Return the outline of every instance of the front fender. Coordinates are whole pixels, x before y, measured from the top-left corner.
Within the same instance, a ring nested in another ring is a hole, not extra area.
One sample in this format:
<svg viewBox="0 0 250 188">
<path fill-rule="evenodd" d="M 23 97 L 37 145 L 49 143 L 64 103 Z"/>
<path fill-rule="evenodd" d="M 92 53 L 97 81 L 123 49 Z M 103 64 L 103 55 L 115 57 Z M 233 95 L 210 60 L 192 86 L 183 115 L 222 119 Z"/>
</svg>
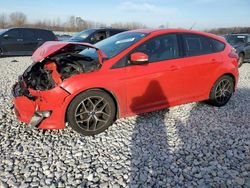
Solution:
<svg viewBox="0 0 250 188">
<path fill-rule="evenodd" d="M 115 98 L 118 107 L 119 115 L 117 116 L 121 117 L 125 116 L 126 112 L 126 93 L 125 87 L 120 87 L 124 85 L 123 80 L 117 80 L 113 78 L 111 74 L 98 74 L 98 75 L 94 73 L 85 73 L 83 74 L 75 75 L 63 81 L 60 86 L 64 89 L 71 94 L 68 98 L 66 102 L 68 106 L 72 100 L 80 93 L 90 89 L 101 89 L 108 92 L 110 94 Z"/>
</svg>

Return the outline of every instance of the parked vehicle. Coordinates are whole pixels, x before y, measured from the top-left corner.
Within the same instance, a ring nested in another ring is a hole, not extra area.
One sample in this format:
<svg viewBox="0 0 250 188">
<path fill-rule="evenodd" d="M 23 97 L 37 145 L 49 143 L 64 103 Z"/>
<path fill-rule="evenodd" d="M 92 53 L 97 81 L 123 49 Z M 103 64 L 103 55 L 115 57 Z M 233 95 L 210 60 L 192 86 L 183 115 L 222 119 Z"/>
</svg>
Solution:
<svg viewBox="0 0 250 188">
<path fill-rule="evenodd" d="M 148 112 L 181 104 L 198 101 L 206 101 L 215 106 L 222 106 L 227 103 L 235 90 L 238 80 L 238 56 L 230 45 L 221 37 L 206 33 L 179 29 L 151 30 L 147 29 L 124 32 L 106 39 L 94 45 L 86 43 L 58 42 L 47 42 L 36 51 L 32 57 L 34 63 L 19 77 L 19 81 L 13 86 L 14 108 L 18 119 L 35 127 L 46 129 L 63 129 L 66 121 L 76 131 L 85 135 L 93 135 L 103 132 L 118 118 Z"/>
<path fill-rule="evenodd" d="M 229 44 L 231 44 L 236 50 L 239 56 L 239 63 L 238 61 L 239 67 L 245 62 L 250 61 L 250 34 L 226 34 L 228 35 L 224 35 L 224 36 Z"/>
<path fill-rule="evenodd" d="M 104 39 L 119 33 L 126 31 L 125 29 L 106 28 L 105 28 L 101 29 L 88 29 L 78 33 L 74 36 L 69 39 L 69 41 L 74 42 L 86 42 L 92 44 L 96 43 Z"/>
<path fill-rule="evenodd" d="M 59 41 L 65 41 L 69 40 L 72 36 L 67 34 L 61 34 L 63 35 L 58 34 L 58 35 L 55 36 L 57 37 Z"/>
<path fill-rule="evenodd" d="M 23 55 L 32 55 L 35 50 L 46 41 L 53 41 L 57 40 L 57 39 L 53 32 L 48 30 L 33 28 L 12 28 L 10 29 L 1 30 L 0 33 L 0 57 L 2 56 Z"/>
</svg>

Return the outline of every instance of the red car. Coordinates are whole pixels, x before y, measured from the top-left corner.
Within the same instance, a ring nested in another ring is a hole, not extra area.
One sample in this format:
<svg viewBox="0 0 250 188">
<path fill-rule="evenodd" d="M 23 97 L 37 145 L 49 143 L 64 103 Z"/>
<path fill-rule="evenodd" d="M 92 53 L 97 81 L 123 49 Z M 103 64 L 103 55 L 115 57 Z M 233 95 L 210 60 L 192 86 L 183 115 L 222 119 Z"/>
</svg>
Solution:
<svg viewBox="0 0 250 188">
<path fill-rule="evenodd" d="M 12 91 L 14 98 L 15 112 L 19 120 L 39 128 L 48 129 L 64 129 L 66 121 L 76 131 L 85 135 L 93 135 L 103 132 L 118 118 L 157 110 L 181 104 L 197 101 L 207 101 L 214 106 L 222 106 L 226 104 L 234 92 L 238 81 L 237 54 L 227 42 L 222 38 L 211 34 L 187 30 L 174 29 L 152 30 L 147 29 L 124 32 L 113 36 L 98 43 L 94 46 L 86 43 L 60 42 L 47 42 L 36 51 L 31 58 L 35 61 L 24 73 L 13 87 Z"/>
</svg>

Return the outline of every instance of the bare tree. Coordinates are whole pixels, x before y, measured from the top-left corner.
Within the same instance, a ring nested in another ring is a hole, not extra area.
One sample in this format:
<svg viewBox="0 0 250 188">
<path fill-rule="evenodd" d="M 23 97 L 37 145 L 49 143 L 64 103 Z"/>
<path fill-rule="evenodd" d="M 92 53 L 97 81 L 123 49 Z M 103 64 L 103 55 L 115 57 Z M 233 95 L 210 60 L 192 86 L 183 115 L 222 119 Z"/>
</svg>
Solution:
<svg viewBox="0 0 250 188">
<path fill-rule="evenodd" d="M 5 28 L 7 27 L 7 22 L 8 22 L 6 14 L 0 14 L 0 28 L 4 29 Z"/>
<path fill-rule="evenodd" d="M 119 22 L 111 24 L 111 27 L 116 28 L 121 28 L 133 30 L 133 29 L 137 29 L 146 28 L 146 26 L 140 23 L 134 22 L 128 22 L 126 23 Z"/>
<path fill-rule="evenodd" d="M 19 27 L 25 25 L 27 20 L 27 18 L 25 14 L 21 12 L 15 12 L 11 13 L 9 17 L 10 17 L 10 21 L 11 25 Z"/>
</svg>

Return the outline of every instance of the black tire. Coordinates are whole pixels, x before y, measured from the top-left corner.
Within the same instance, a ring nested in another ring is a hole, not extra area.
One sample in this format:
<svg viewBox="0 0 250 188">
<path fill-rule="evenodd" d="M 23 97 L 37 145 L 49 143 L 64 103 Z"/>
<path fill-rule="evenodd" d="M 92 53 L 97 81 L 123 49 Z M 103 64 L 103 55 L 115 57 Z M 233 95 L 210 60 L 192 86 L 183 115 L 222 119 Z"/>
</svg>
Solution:
<svg viewBox="0 0 250 188">
<path fill-rule="evenodd" d="M 3 55 L 3 53 L 2 55 L 3 51 L 0 47 L 0 57 L 4 56 Z"/>
<path fill-rule="evenodd" d="M 220 107 L 226 105 L 227 103 L 230 99 L 234 91 L 234 80 L 231 76 L 227 75 L 223 75 L 225 76 L 220 77 L 215 83 L 212 88 L 210 92 L 209 101 L 208 99 L 209 104 L 213 105 L 214 106 Z"/>
<path fill-rule="evenodd" d="M 243 53 L 241 53 L 239 54 L 238 67 L 241 67 L 243 64 L 245 60 L 245 57 Z"/>
<path fill-rule="evenodd" d="M 90 90 L 81 93 L 73 99 L 68 108 L 67 113 L 67 120 L 72 129 L 83 135 L 88 136 L 92 136 L 100 133 L 104 131 L 111 125 L 112 125 L 115 120 L 116 114 L 116 108 L 115 103 L 111 96 L 105 92 L 98 90 Z"/>
</svg>

